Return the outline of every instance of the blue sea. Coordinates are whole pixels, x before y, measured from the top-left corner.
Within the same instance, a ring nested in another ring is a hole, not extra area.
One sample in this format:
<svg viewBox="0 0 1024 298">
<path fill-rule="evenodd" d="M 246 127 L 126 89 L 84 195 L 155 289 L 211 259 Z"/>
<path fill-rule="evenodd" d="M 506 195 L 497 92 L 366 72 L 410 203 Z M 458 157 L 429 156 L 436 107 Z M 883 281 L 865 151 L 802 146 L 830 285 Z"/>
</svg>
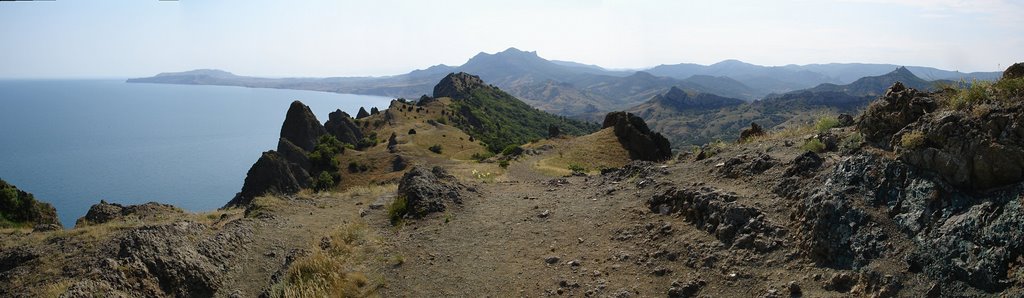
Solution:
<svg viewBox="0 0 1024 298">
<path fill-rule="evenodd" d="M 190 211 L 206 211 L 221 207 L 240 189 L 247 171 L 263 151 L 274 149 L 289 103 L 298 99 L 310 106 L 320 121 L 325 121 L 329 112 L 340 109 L 354 116 L 359 107 L 387 108 L 390 98 L 308 91 L 235 87 L 126 83 L 122 80 L 0 80 L 0 178 L 54 205 L 64 226 L 71 227 L 93 204 L 103 200 L 125 204 L 135 204 L 153 201 L 172 204 Z"/>
</svg>

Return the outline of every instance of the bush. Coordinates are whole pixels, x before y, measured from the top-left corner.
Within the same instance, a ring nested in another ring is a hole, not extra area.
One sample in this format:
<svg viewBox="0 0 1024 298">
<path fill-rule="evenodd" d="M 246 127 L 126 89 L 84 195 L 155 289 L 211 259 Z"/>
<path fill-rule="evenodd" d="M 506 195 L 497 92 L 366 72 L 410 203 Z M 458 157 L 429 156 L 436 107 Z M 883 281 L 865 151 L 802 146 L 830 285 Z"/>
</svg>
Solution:
<svg viewBox="0 0 1024 298">
<path fill-rule="evenodd" d="M 486 153 L 475 153 L 470 157 L 473 159 L 479 162 L 480 162 L 494 156 L 494 153 L 488 152 L 484 152 Z"/>
<path fill-rule="evenodd" d="M 334 186 L 336 182 L 331 174 L 325 171 L 321 171 L 314 185 L 314 189 L 317 191 L 324 191 L 330 189 Z"/>
<path fill-rule="evenodd" d="M 447 125 L 448 123 L 447 119 L 443 117 L 440 117 L 436 119 L 436 122 L 442 124 Z"/>
<path fill-rule="evenodd" d="M 340 169 L 340 162 L 337 158 L 337 155 L 343 153 L 345 149 L 344 145 L 333 136 L 329 135 L 324 135 L 319 138 L 314 150 L 307 155 L 310 161 L 312 173 L 325 172 L 331 173 L 331 175 L 336 175 Z M 335 181 L 339 180 L 340 176 L 335 176 Z"/>
<path fill-rule="evenodd" d="M 408 132 L 409 135 L 412 135 L 417 134 L 417 131 L 414 129 L 410 129 Z"/>
<path fill-rule="evenodd" d="M 514 145 L 509 145 L 504 148 L 501 152 L 502 155 L 510 156 L 514 155 L 518 155 L 523 152 L 523 150 L 520 146 L 516 145 L 512 144 Z"/>
<path fill-rule="evenodd" d="M 807 151 L 815 152 L 816 153 L 820 153 L 824 151 L 826 147 L 826 145 L 819 140 L 815 138 L 807 141 L 801 148 Z"/>
<path fill-rule="evenodd" d="M 925 144 L 925 136 L 923 132 L 917 131 L 911 131 L 901 136 L 901 145 L 903 148 L 910 149 L 919 148 Z"/>
<path fill-rule="evenodd" d="M 499 166 L 504 169 L 508 167 L 509 165 L 509 161 L 507 160 L 503 160 L 499 161 Z"/>
<path fill-rule="evenodd" d="M 815 127 L 818 132 L 825 132 L 832 128 L 839 126 L 839 121 L 837 117 L 833 116 L 822 116 L 815 122 Z"/>
<path fill-rule="evenodd" d="M 376 132 L 373 132 L 359 141 L 358 148 L 367 148 L 372 147 L 378 144 L 379 143 L 378 136 Z"/>
<path fill-rule="evenodd" d="M 568 165 L 568 169 L 573 172 L 586 172 L 586 168 L 585 168 L 581 165 L 576 163 L 572 163 Z"/>
<path fill-rule="evenodd" d="M 392 224 L 397 224 L 408 212 L 408 203 L 407 198 L 403 195 L 398 195 L 395 199 L 388 207 L 388 216 Z"/>
<path fill-rule="evenodd" d="M 432 145 L 434 146 L 429 147 L 429 150 L 435 153 L 440 154 L 442 153 L 442 147 L 438 144 Z"/>
</svg>

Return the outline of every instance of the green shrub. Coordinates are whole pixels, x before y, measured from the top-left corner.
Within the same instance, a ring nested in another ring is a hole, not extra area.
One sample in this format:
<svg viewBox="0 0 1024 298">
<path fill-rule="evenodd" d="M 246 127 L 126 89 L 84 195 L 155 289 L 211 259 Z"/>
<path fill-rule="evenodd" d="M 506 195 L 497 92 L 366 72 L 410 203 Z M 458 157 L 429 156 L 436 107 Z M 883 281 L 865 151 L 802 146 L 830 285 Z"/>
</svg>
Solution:
<svg viewBox="0 0 1024 298">
<path fill-rule="evenodd" d="M 820 153 L 824 151 L 826 147 L 824 143 L 823 143 L 819 140 L 815 138 L 807 141 L 801 148 L 807 151 L 815 152 L 816 153 Z"/>
<path fill-rule="evenodd" d="M 376 132 L 372 132 L 359 141 L 357 148 L 367 148 L 375 146 L 379 143 L 378 136 Z"/>
<path fill-rule="evenodd" d="M 825 132 L 832 128 L 839 126 L 839 121 L 837 117 L 829 115 L 819 117 L 815 124 L 815 127 L 818 132 Z"/>
<path fill-rule="evenodd" d="M 999 81 L 994 84 L 994 87 L 998 89 L 1003 95 L 1008 98 L 1012 98 L 1024 96 L 1024 77 L 1013 79 L 1004 79 Z"/>
<path fill-rule="evenodd" d="M 340 161 L 337 159 L 337 155 L 343 153 L 345 149 L 344 145 L 333 136 L 329 135 L 324 135 L 319 138 L 314 150 L 307 155 L 310 161 L 312 173 L 327 172 L 334 176 L 336 182 L 341 176 L 337 173 L 340 169 Z"/>
<path fill-rule="evenodd" d="M 906 133 L 901 136 L 901 145 L 903 148 L 910 149 L 918 148 L 924 145 L 926 139 L 924 133 L 919 131 L 912 131 L 907 133 Z"/>
<path fill-rule="evenodd" d="M 509 156 L 512 155 L 517 155 L 521 153 L 522 153 L 523 149 L 519 146 L 517 145 L 511 144 L 507 146 L 501 151 L 502 156 L 503 155 Z"/>
<path fill-rule="evenodd" d="M 440 117 L 435 120 L 438 123 L 446 125 L 448 124 L 447 118 L 443 117 Z"/>
<path fill-rule="evenodd" d="M 484 153 L 475 153 L 470 157 L 473 159 L 479 162 L 487 159 L 494 156 L 495 154 L 490 152 L 486 152 Z"/>
<path fill-rule="evenodd" d="M 392 224 L 396 224 L 401 221 L 402 217 L 408 213 L 408 203 L 407 198 L 403 195 L 398 195 L 395 199 L 388 207 L 388 216 Z"/>
<path fill-rule="evenodd" d="M 579 164 L 575 163 L 571 163 L 568 165 L 568 169 L 573 172 L 586 172 L 586 168 Z"/>
<path fill-rule="evenodd" d="M 436 144 L 430 147 L 429 146 L 429 150 L 437 154 L 441 154 L 442 152 L 442 147 L 438 144 Z"/>
<path fill-rule="evenodd" d="M 843 148 L 850 149 L 854 149 L 859 148 L 863 142 L 863 135 L 859 133 L 853 133 L 843 138 L 841 145 Z"/>
<path fill-rule="evenodd" d="M 321 171 L 314 185 L 314 189 L 317 191 L 324 191 L 330 189 L 335 185 L 335 181 L 333 176 L 329 173 L 325 171 Z"/>
<path fill-rule="evenodd" d="M 507 160 L 502 160 L 500 161 L 499 162 L 499 166 L 504 169 L 505 167 L 506 169 L 509 165 L 509 161 Z"/>
<path fill-rule="evenodd" d="M 956 86 L 954 86 L 953 91 L 946 96 L 945 105 L 948 109 L 961 110 L 968 109 L 977 104 L 990 99 L 990 94 L 992 83 L 984 81 L 978 81 L 976 80 L 971 83 L 967 83 L 962 81 Z"/>
</svg>

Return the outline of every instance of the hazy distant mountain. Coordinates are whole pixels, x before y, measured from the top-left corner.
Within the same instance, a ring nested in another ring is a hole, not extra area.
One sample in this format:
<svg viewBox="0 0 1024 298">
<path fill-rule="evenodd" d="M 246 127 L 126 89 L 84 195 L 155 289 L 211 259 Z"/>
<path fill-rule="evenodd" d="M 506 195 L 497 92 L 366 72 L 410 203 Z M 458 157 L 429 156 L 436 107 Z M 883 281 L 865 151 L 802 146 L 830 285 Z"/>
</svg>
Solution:
<svg viewBox="0 0 1024 298">
<path fill-rule="evenodd" d="M 838 63 L 832 63 L 828 64 L 787 65 L 786 68 L 812 71 L 836 78 L 842 83 L 849 83 L 863 77 L 872 76 L 877 76 L 886 73 L 899 66 L 891 64 Z M 907 69 L 919 77 L 928 80 L 958 80 L 962 79 L 970 81 L 974 79 L 983 80 L 996 80 L 1001 76 L 1001 72 L 983 72 L 965 73 L 954 71 L 943 70 L 930 67 L 908 66 Z"/>
<path fill-rule="evenodd" d="M 643 71 L 616 71 L 575 62 L 546 60 L 534 52 L 510 48 L 494 54 L 479 53 L 460 66 L 438 65 L 400 75 L 379 77 L 284 78 L 273 79 L 241 76 L 218 70 L 200 70 L 175 73 L 163 73 L 153 77 L 128 80 L 132 82 L 220 85 L 295 89 L 414 98 L 431 93 L 434 84 L 449 73 L 464 72 L 476 75 L 536 108 L 561 115 L 589 119 L 604 112 L 625 109 L 642 103 L 656 95 L 665 93 L 674 86 L 691 93 L 707 93 L 751 101 L 771 95 L 818 87 L 834 91 L 845 83 L 869 76 L 878 76 L 895 69 L 895 65 L 875 64 L 834 64 L 792 65 L 777 67 L 760 66 L 735 60 L 728 60 L 710 65 L 686 64 L 662 65 Z M 938 79 L 954 79 L 958 76 L 971 76 L 983 79 L 999 78 L 999 72 L 966 74 L 923 67 L 907 67 L 908 72 L 921 72 Z M 878 89 L 879 84 L 862 87 L 858 84 L 845 87 L 858 90 L 850 91 L 859 94 Z"/>
<path fill-rule="evenodd" d="M 460 66 L 439 65 L 401 75 L 372 78 L 295 78 L 269 79 L 235 76 L 225 72 L 202 76 L 204 71 L 161 74 L 155 77 L 129 80 L 129 82 L 229 85 L 256 87 L 300 89 L 411 98 L 430 93 L 435 82 L 452 72 L 464 72 L 476 75 L 539 109 L 567 116 L 579 116 L 624 109 L 647 100 L 652 96 L 666 91 L 673 86 L 696 92 L 711 93 L 753 100 L 756 94 L 741 83 L 729 78 L 704 76 L 686 80 L 655 76 L 644 72 L 610 71 L 597 66 L 563 61 L 549 61 L 538 56 L 536 52 L 529 52 L 510 48 L 504 51 L 492 54 L 479 53 Z"/>
<path fill-rule="evenodd" d="M 768 67 L 750 64 L 736 60 L 727 60 L 707 66 L 695 64 L 660 65 L 646 71 L 655 75 L 672 77 L 680 79 L 684 79 L 697 75 L 722 76 L 731 78 L 753 89 L 757 96 L 812 87 L 822 83 L 839 83 L 836 79 L 816 72 L 782 67 Z"/>
<path fill-rule="evenodd" d="M 905 67 L 900 67 L 895 70 L 880 76 L 870 76 L 861 78 L 849 84 L 844 85 L 828 84 L 823 84 L 803 91 L 818 92 L 840 92 L 856 96 L 878 96 L 884 94 L 884 91 L 898 81 L 903 83 L 905 86 L 921 90 L 931 90 L 935 88 L 935 83 L 922 79 L 915 75 Z"/>
</svg>

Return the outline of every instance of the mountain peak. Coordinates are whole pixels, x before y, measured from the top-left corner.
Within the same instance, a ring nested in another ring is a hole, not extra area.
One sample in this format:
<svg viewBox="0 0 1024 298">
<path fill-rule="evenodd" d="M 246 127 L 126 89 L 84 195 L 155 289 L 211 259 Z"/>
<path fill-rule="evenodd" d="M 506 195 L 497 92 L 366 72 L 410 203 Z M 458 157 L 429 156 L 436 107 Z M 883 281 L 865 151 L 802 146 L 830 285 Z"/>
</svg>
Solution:
<svg viewBox="0 0 1024 298">
<path fill-rule="evenodd" d="M 913 73 L 904 66 L 900 66 L 895 70 L 889 73 L 888 75 L 911 76 L 917 77 Z"/>
<path fill-rule="evenodd" d="M 681 89 L 676 86 L 672 86 L 669 91 L 664 94 L 664 97 L 671 100 L 684 100 L 688 98 L 689 96 L 685 91 Z"/>
<path fill-rule="evenodd" d="M 450 73 L 437 84 L 433 90 L 433 96 L 436 98 L 444 97 L 457 98 L 465 96 L 472 90 L 481 87 L 487 86 L 480 77 L 463 72 L 456 73 Z"/>
</svg>

